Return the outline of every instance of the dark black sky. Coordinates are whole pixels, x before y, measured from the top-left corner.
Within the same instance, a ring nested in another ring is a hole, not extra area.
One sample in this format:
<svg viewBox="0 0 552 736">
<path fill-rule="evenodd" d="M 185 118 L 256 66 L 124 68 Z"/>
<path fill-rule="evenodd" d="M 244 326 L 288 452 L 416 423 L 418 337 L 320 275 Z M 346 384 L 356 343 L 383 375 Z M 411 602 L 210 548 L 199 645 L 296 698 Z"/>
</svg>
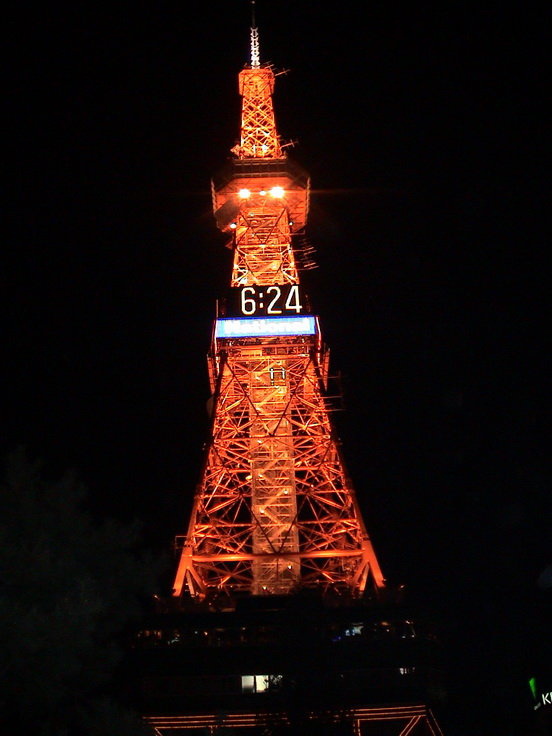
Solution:
<svg viewBox="0 0 552 736">
<path fill-rule="evenodd" d="M 298 142 L 291 155 L 311 173 L 313 192 L 308 238 L 317 249 L 318 270 L 305 273 L 305 284 L 318 311 L 347 409 L 336 416 L 344 450 L 384 571 L 392 580 L 404 581 L 439 610 L 464 611 L 471 631 L 511 640 L 514 660 L 526 646 L 523 634 L 540 602 L 536 579 L 550 559 L 550 475 L 545 400 L 549 362 L 549 326 L 544 316 L 548 292 L 545 204 L 549 194 L 546 168 L 549 16 L 516 8 L 399 9 L 391 4 L 352 3 L 340 10 L 318 2 L 258 2 L 262 59 L 290 72 L 278 78 L 275 102 L 281 136 Z M 149 543 L 163 549 L 184 530 L 207 428 L 206 360 L 215 301 L 229 282 L 230 255 L 215 228 L 210 209 L 210 176 L 223 164 L 240 131 L 237 74 L 247 60 L 249 13 L 247 0 L 224 3 L 161 3 L 105 9 L 90 6 L 12 13 L 5 24 L 8 78 L 5 186 L 8 230 L 3 247 L 4 340 L 2 450 L 23 443 L 54 467 L 78 469 L 98 513 L 143 520 Z M 491 644 L 487 658 L 497 655 L 505 667 L 511 654 Z"/>
</svg>

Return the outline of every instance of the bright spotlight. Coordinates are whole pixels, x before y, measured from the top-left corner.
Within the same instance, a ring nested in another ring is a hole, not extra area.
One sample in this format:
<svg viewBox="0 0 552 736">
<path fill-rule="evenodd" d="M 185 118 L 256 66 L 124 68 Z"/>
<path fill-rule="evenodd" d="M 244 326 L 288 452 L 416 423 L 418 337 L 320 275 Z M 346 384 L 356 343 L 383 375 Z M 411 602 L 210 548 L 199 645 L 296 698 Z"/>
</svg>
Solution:
<svg viewBox="0 0 552 736">
<path fill-rule="evenodd" d="M 274 186 L 270 191 L 271 196 L 275 198 L 282 198 L 284 195 L 284 191 L 282 187 L 280 186 Z"/>
</svg>

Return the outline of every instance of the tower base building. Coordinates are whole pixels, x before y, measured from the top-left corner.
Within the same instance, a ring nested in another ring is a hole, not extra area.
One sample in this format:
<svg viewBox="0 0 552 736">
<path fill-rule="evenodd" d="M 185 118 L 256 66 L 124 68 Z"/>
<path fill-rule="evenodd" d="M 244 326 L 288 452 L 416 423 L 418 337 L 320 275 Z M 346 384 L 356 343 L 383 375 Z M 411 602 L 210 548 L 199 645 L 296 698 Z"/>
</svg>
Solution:
<svg viewBox="0 0 552 736">
<path fill-rule="evenodd" d="M 403 736 L 441 736 L 442 732 L 432 711 L 441 704 L 442 686 L 439 643 L 402 606 L 359 602 L 351 606 L 331 605 L 314 596 L 254 597 L 225 612 L 193 610 L 154 614 L 141 631 L 131 659 L 132 671 L 139 674 L 136 693 L 142 714 L 158 736 L 178 736 L 182 734 L 240 734 L 253 736 L 287 734 Z"/>
</svg>

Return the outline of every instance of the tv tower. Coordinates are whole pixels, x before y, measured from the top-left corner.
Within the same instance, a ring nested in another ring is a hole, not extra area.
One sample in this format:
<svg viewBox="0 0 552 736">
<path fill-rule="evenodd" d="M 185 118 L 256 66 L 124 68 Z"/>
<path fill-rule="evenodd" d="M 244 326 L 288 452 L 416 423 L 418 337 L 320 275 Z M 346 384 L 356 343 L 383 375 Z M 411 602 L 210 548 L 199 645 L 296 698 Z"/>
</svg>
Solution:
<svg viewBox="0 0 552 736">
<path fill-rule="evenodd" d="M 289 159 L 277 131 L 272 98 L 276 75 L 271 65 L 260 63 L 258 31 L 254 19 L 251 29 L 251 62 L 239 73 L 239 92 L 242 98 L 240 143 L 232 149 L 232 160 L 212 181 L 212 200 L 217 226 L 231 237 L 233 264 L 228 293 L 218 304 L 209 361 L 212 401 L 212 427 L 204 467 L 194 500 L 188 531 L 181 541 L 181 556 L 174 584 L 174 595 L 203 599 L 215 596 L 289 594 L 303 588 L 316 588 L 352 597 L 383 588 L 385 582 L 338 447 L 326 396 L 329 353 L 322 339 L 318 317 L 311 311 L 299 278 L 305 254 L 293 246 L 294 235 L 305 229 L 309 207 L 309 176 Z"/>
<path fill-rule="evenodd" d="M 158 736 L 189 733 L 288 734 L 348 734 L 356 736 L 443 736 L 429 705 L 428 692 L 439 690 L 437 646 L 401 607 L 392 602 L 339 450 L 327 398 L 329 352 L 323 342 L 319 321 L 302 289 L 300 274 L 311 256 L 295 244 L 306 225 L 309 206 L 309 176 L 289 158 L 277 131 L 272 100 L 276 75 L 272 66 L 260 62 L 258 29 L 252 19 L 250 63 L 239 73 L 239 92 L 242 97 L 241 136 L 226 167 L 211 180 L 214 215 L 234 254 L 228 292 L 218 301 L 208 362 L 212 395 L 211 433 L 186 535 L 180 539 L 179 558 L 172 594 L 137 633 L 129 670 L 144 718 Z"/>
</svg>

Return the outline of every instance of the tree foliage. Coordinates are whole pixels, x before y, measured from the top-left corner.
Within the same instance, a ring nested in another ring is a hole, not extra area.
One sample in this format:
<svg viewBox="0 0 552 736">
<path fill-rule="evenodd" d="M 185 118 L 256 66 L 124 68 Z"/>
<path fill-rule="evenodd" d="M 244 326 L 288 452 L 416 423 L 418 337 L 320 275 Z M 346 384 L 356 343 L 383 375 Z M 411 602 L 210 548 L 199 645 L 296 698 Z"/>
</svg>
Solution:
<svg viewBox="0 0 552 736">
<path fill-rule="evenodd" d="M 40 462 L 30 460 L 21 449 L 9 457 L 0 489 L 0 671 L 3 684 L 0 694 L 0 731 L 17 723 L 19 733 L 32 733 L 38 736 L 134 736 L 145 733 L 140 718 L 124 706 L 121 694 L 124 689 L 116 674 L 123 655 L 122 636 L 126 626 L 140 613 L 143 602 L 154 589 L 159 565 L 140 549 L 140 530 L 136 523 L 126 525 L 112 520 L 97 522 L 85 508 L 86 494 L 83 484 L 71 472 L 53 481 L 46 478 Z"/>
</svg>

